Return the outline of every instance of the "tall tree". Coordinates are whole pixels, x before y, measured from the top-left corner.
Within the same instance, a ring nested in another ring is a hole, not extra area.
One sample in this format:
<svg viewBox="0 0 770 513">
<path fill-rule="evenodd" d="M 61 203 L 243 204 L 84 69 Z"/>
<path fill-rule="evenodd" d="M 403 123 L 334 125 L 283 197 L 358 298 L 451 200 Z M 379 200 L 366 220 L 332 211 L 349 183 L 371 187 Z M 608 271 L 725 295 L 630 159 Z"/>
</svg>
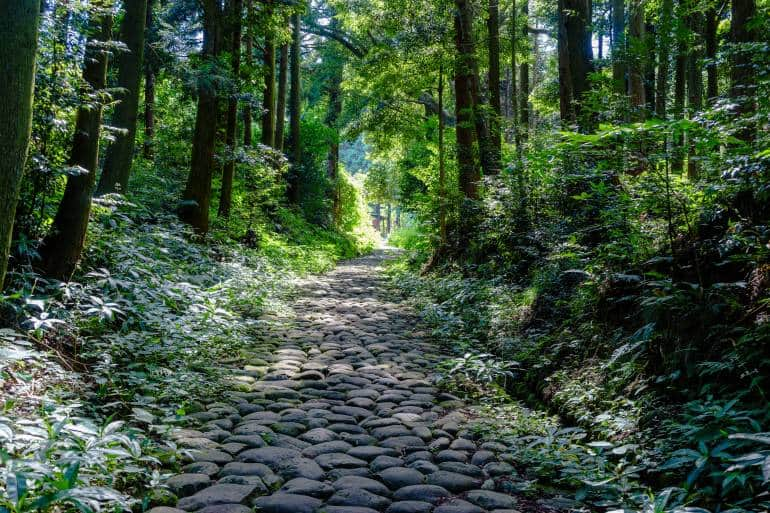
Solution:
<svg viewBox="0 0 770 513">
<path fill-rule="evenodd" d="M 522 142 L 526 142 L 529 133 L 530 111 L 529 101 L 530 87 L 530 70 L 529 59 L 524 58 L 519 67 L 519 79 L 518 83 L 519 95 L 518 105 L 519 109 L 519 126 L 520 138 Z M 529 0 L 523 0 L 522 4 L 523 18 L 523 27 L 522 40 L 526 42 L 525 48 L 529 51 L 530 45 L 529 43 L 531 36 L 528 29 L 529 5 Z"/>
<path fill-rule="evenodd" d="M 705 14 L 705 50 L 707 78 L 706 97 L 709 103 L 713 103 L 719 94 L 718 87 L 717 48 L 718 12 L 716 6 L 710 5 Z"/>
<path fill-rule="evenodd" d="M 666 101 L 668 94 L 668 78 L 670 66 L 670 48 L 672 44 L 672 30 L 673 0 L 663 0 L 661 6 L 659 27 L 657 33 L 658 69 L 656 85 L 655 106 L 655 112 L 658 118 L 665 119 L 667 114 L 667 108 Z"/>
<path fill-rule="evenodd" d="M 300 15 L 297 11 L 292 17 L 292 40 L 290 69 L 291 73 L 291 82 L 289 108 L 290 114 L 290 129 L 289 140 L 291 167 L 289 172 L 287 194 L 289 201 L 295 204 L 299 202 L 299 167 L 301 160 L 301 125 L 300 121 L 301 111 L 301 20 Z"/>
<path fill-rule="evenodd" d="M 123 91 L 121 100 L 115 108 L 111 124 L 124 132 L 116 134 L 113 144 L 108 147 L 102 173 L 97 188 L 97 194 L 104 194 L 118 191 L 127 192 L 134 151 L 139 104 L 139 93 L 145 44 L 145 31 L 147 15 L 147 1 L 143 0 L 124 2 L 125 12 L 121 25 L 119 38 L 126 46 L 126 51 L 117 54 L 118 79 L 117 85 Z"/>
<path fill-rule="evenodd" d="M 747 116 L 753 113 L 755 109 L 756 82 L 752 62 L 752 50 L 746 46 L 750 43 L 757 41 L 756 29 L 750 24 L 756 15 L 756 0 L 733 0 L 731 6 L 731 40 L 735 47 L 733 54 L 730 73 L 731 85 L 730 93 L 737 105 L 735 111 L 738 116 Z M 754 130 L 752 126 L 747 126 L 738 131 L 737 136 L 744 141 L 752 141 L 754 137 Z"/>
<path fill-rule="evenodd" d="M 261 141 L 263 145 L 272 147 L 275 145 L 276 117 L 276 92 L 275 87 L 276 75 L 275 45 L 273 36 L 269 29 L 265 39 L 263 54 L 264 68 L 264 77 L 262 127 L 262 132 Z M 265 16 L 271 17 L 273 13 L 273 0 L 265 0 Z"/>
<path fill-rule="evenodd" d="M 488 176 L 498 174 L 500 169 L 500 154 L 495 149 L 490 134 L 488 110 L 482 91 L 479 76 L 479 70 L 473 26 L 473 12 L 471 0 L 455 0 L 455 5 L 459 22 L 459 40 L 458 55 L 462 62 L 462 65 L 468 68 L 467 76 L 470 81 L 470 87 L 472 106 L 472 119 L 475 129 L 479 149 L 480 161 L 484 174 Z"/>
<path fill-rule="evenodd" d="M 626 94 L 626 49 L 625 26 L 625 0 L 612 0 L 612 65 L 613 81 L 616 93 Z"/>
<path fill-rule="evenodd" d="M 289 45 L 286 44 L 281 46 L 280 55 L 280 61 L 278 77 L 278 92 L 276 110 L 276 121 L 275 144 L 275 148 L 282 151 L 285 145 L 285 117 L 287 100 L 288 80 L 288 71 Z"/>
<path fill-rule="evenodd" d="M 438 87 L 438 125 L 439 191 L 439 226 L 440 242 L 439 247 L 445 246 L 447 241 L 447 201 L 446 178 L 445 139 L 445 118 L 443 114 L 444 108 L 444 68 L 442 63 L 439 68 Z"/>
<path fill-rule="evenodd" d="M 589 74 L 592 70 L 592 54 L 590 34 L 588 27 L 590 20 L 591 4 L 590 0 L 559 0 L 558 5 L 559 28 L 558 33 L 558 44 L 560 92 L 560 100 L 562 119 L 566 121 L 579 121 L 585 130 L 589 124 L 588 120 L 582 118 L 583 111 L 582 106 L 583 95 L 589 90 Z"/>
<path fill-rule="evenodd" d="M 152 58 L 153 54 L 150 42 L 155 42 L 157 31 L 153 19 L 155 0 L 147 0 L 146 19 L 145 55 L 144 64 L 144 133 L 143 156 L 148 159 L 153 158 L 153 147 L 155 124 L 154 110 L 155 96 L 156 64 Z"/>
<path fill-rule="evenodd" d="M 463 20 L 458 7 L 454 17 L 456 54 L 454 76 L 456 119 L 456 145 L 459 182 L 459 187 L 466 199 L 478 199 L 478 183 L 480 179 L 480 174 L 474 154 L 475 137 L 473 115 L 473 101 L 471 89 L 471 68 L 468 64 L 463 33 Z M 456 4 L 462 4 L 461 0 L 456 0 Z"/>
<path fill-rule="evenodd" d="M 3 78 L 0 82 L 0 162 L 0 289 L 2 289 L 7 267 L 15 212 L 30 140 L 37 40 L 40 5 L 39 0 L 15 0 L 0 3 L 0 68 L 3 72 Z"/>
<path fill-rule="evenodd" d="M 501 157 L 501 122 L 502 118 L 501 101 L 500 56 L 499 0 L 488 0 L 488 17 L 487 21 L 488 37 L 488 84 L 491 110 L 489 118 L 490 150 L 497 154 L 493 157 L 498 162 Z"/>
<path fill-rule="evenodd" d="M 644 0 L 632 0 L 629 22 L 629 45 L 631 49 L 629 53 L 631 58 L 627 59 L 628 67 L 628 92 L 634 119 L 640 120 L 645 118 L 646 94 L 644 74 L 646 55 L 644 42 L 645 36 L 644 11 Z"/>
<path fill-rule="evenodd" d="M 332 71 L 326 89 L 328 96 L 328 106 L 324 124 L 333 130 L 327 161 L 327 176 L 331 185 L 331 196 L 333 221 L 335 225 L 339 224 L 341 211 L 340 209 L 339 182 L 340 151 L 339 130 L 338 122 L 341 115 L 343 106 L 342 87 L 344 64 L 343 60 L 332 57 Z"/>
<path fill-rule="evenodd" d="M 99 143 L 103 106 L 103 98 L 106 81 L 109 56 L 106 46 L 112 35 L 112 6 L 107 2 L 97 4 L 89 22 L 89 37 L 85 54 L 83 71 L 84 93 L 90 99 L 78 108 L 70 158 L 71 173 L 68 177 L 64 193 L 49 233 L 43 240 L 40 250 L 42 271 L 49 276 L 62 280 L 69 280 L 81 256 L 85 241 L 99 160 Z"/>
<path fill-rule="evenodd" d="M 215 83 L 206 77 L 201 76 L 198 80 L 197 89 L 198 98 L 192 150 L 191 167 L 179 212 L 181 219 L 191 225 L 201 235 L 209 230 L 209 211 L 211 199 L 212 178 L 214 166 L 214 152 L 217 133 L 217 123 L 219 111 L 217 87 Z M 219 0 L 203 0 L 203 41 L 202 56 L 205 61 L 213 63 L 221 50 L 223 8 Z"/>
<path fill-rule="evenodd" d="M 229 0 L 228 11 L 228 19 L 229 37 L 231 46 L 230 51 L 232 77 L 236 84 L 235 90 L 228 99 L 228 104 L 226 124 L 226 138 L 225 142 L 228 149 L 228 155 L 223 168 L 218 214 L 225 218 L 229 217 L 232 204 L 232 192 L 235 169 L 235 160 L 237 128 L 239 84 L 241 61 L 242 25 L 243 0 Z"/>
<path fill-rule="evenodd" d="M 252 23 L 248 23 L 244 37 L 245 69 L 241 78 L 244 83 L 251 82 L 251 76 L 253 65 L 253 48 L 254 36 Z M 251 147 L 253 138 L 252 127 L 252 104 L 250 100 L 243 103 L 243 144 L 247 147 Z M 246 19 L 250 21 L 253 14 L 253 4 L 252 0 L 246 0 Z"/>
</svg>

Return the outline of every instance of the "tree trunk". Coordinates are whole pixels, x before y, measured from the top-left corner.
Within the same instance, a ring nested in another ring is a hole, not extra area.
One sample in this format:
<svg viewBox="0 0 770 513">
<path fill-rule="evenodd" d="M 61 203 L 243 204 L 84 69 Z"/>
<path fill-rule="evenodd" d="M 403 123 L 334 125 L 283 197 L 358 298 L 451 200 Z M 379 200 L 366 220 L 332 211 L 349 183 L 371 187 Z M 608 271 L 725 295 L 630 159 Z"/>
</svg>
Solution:
<svg viewBox="0 0 770 513">
<path fill-rule="evenodd" d="M 511 67 L 510 90 L 510 101 L 512 114 L 511 119 L 511 129 L 513 133 L 513 139 L 518 154 L 521 155 L 521 133 L 519 125 L 519 110 L 518 105 L 519 97 L 516 73 L 517 69 L 517 39 L 518 35 L 517 28 L 516 1 L 512 0 L 511 5 L 511 13 L 509 19 L 509 30 L 511 41 Z"/>
<path fill-rule="evenodd" d="M 251 147 L 253 139 L 252 124 L 253 120 L 252 109 L 252 104 L 250 100 L 243 103 L 243 143 L 245 147 Z M 246 71 L 242 77 L 244 81 L 252 82 L 251 74 L 253 67 L 253 39 L 254 39 L 252 27 L 249 25 L 246 30 L 245 38 L 245 55 Z M 246 0 L 246 15 L 248 19 L 252 12 L 252 0 Z"/>
<path fill-rule="evenodd" d="M 156 0 L 147 0 L 145 31 L 144 72 L 144 135 L 143 154 L 146 159 L 151 160 L 154 155 L 153 148 L 155 121 L 154 116 L 156 65 L 152 57 L 150 42 L 155 40 L 155 28 L 153 24 L 153 8 Z"/>
<path fill-rule="evenodd" d="M 519 124 L 518 128 L 522 145 L 526 143 L 529 134 L 530 112 L 529 100 L 530 88 L 530 72 L 529 59 L 524 59 L 519 67 L 519 76 L 518 87 L 520 96 L 518 102 L 519 112 Z M 527 28 L 529 21 L 528 17 L 529 13 L 529 0 L 524 0 L 522 6 L 524 18 L 523 23 L 523 31 L 522 35 L 525 41 L 528 43 L 531 37 Z M 528 50 L 530 44 L 526 45 Z"/>
<path fill-rule="evenodd" d="M 232 191 L 235 169 L 235 160 L 237 129 L 238 101 L 238 93 L 241 87 L 236 87 L 235 94 L 229 95 L 226 125 L 226 138 L 225 142 L 228 149 L 228 154 L 223 169 L 218 215 L 224 218 L 229 217 L 232 204 Z M 228 24 L 230 29 L 231 63 L 232 76 L 237 80 L 240 74 L 242 31 L 243 0 L 230 0 L 228 16 Z"/>
<path fill-rule="evenodd" d="M 628 92 L 632 113 L 632 119 L 639 121 L 645 119 L 646 95 L 643 72 L 645 67 L 645 57 L 643 54 L 645 29 L 644 20 L 644 2 L 641 0 L 634 0 L 631 6 L 629 22 L 629 45 L 633 50 L 629 59 L 627 59 L 629 80 L 628 79 L 629 88 Z"/>
<path fill-rule="evenodd" d="M 115 141 L 107 148 L 104 166 L 97 188 L 97 194 L 105 194 L 119 191 L 125 193 L 128 189 L 130 173 L 133 161 L 139 104 L 139 93 L 145 44 L 145 31 L 147 15 L 147 1 L 143 0 L 124 2 L 125 13 L 120 27 L 120 40 L 127 46 L 127 50 L 117 54 L 118 79 L 117 86 L 123 90 L 122 100 L 115 108 L 111 123 L 115 127 L 126 131 L 115 135 Z"/>
<path fill-rule="evenodd" d="M 278 84 L 278 92 L 276 112 L 276 126 L 275 145 L 276 149 L 283 151 L 284 147 L 285 119 L 288 83 L 288 71 L 289 45 L 282 45 L 280 53 L 280 60 Z"/>
<path fill-rule="evenodd" d="M 473 126 L 473 101 L 471 91 L 471 84 L 470 67 L 468 66 L 461 17 L 458 10 L 455 14 L 455 31 L 456 55 L 454 77 L 455 87 L 456 123 L 456 145 L 459 182 L 459 186 L 466 199 L 478 199 L 478 183 L 480 179 L 479 169 L 475 161 L 474 150 L 475 137 Z"/>
<path fill-rule="evenodd" d="M 444 73 L 443 64 L 440 64 L 439 69 L 438 94 L 438 116 L 439 130 L 438 134 L 439 182 L 439 217 L 440 247 L 445 247 L 447 240 L 447 217 L 446 176 L 445 153 L 445 117 L 443 116 L 444 104 Z"/>
<path fill-rule="evenodd" d="M 275 66 L 275 46 L 272 34 L 268 34 L 266 38 L 263 56 L 264 60 L 264 83 L 262 125 L 262 132 L 261 141 L 263 145 L 273 147 L 275 146 L 276 116 L 276 98 L 275 83 L 276 79 Z M 268 16 L 272 12 L 273 0 L 266 0 L 266 7 Z"/>
<path fill-rule="evenodd" d="M 756 83 L 755 78 L 755 72 L 752 65 L 752 52 L 744 46 L 758 39 L 756 30 L 750 26 L 750 22 L 756 15 L 756 5 L 755 0 L 732 0 L 732 7 L 731 40 L 737 47 L 731 62 L 731 89 L 730 93 L 736 104 L 735 114 L 741 117 L 750 116 L 755 110 Z M 755 127 L 742 121 L 745 126 L 736 133 L 737 137 L 750 143 L 755 138 Z"/>
<path fill-rule="evenodd" d="M 198 101 L 192 150 L 191 167 L 179 212 L 180 218 L 192 226 L 200 234 L 205 234 L 209 227 L 209 211 L 211 198 L 212 178 L 214 166 L 214 152 L 217 133 L 217 123 L 219 112 L 219 105 L 215 83 L 202 77 L 198 84 Z M 211 62 L 217 58 L 221 48 L 221 32 L 222 8 L 218 0 L 204 0 L 204 33 L 203 54 L 204 60 Z"/>
<path fill-rule="evenodd" d="M 557 50 L 559 82 L 559 90 L 560 118 L 563 124 L 574 125 L 577 121 L 574 100 L 573 82 L 571 70 L 569 54 L 570 52 L 566 25 L 565 0 L 558 0 L 558 21 Z"/>
<path fill-rule="evenodd" d="M 342 92 L 341 87 L 343 79 L 344 63 L 336 63 L 333 73 L 328 86 L 329 104 L 325 121 L 327 126 L 334 130 L 334 136 L 330 144 L 327 162 L 327 175 L 331 185 L 332 212 L 333 222 L 336 227 L 339 223 L 341 213 L 340 206 L 339 183 L 339 175 L 340 153 L 338 120 L 342 112 Z"/>
<path fill-rule="evenodd" d="M 626 92 L 626 52 L 625 29 L 625 0 L 612 0 L 612 47 L 611 51 L 612 61 L 613 82 L 617 93 L 624 95 Z"/>
<path fill-rule="evenodd" d="M 470 0 L 456 0 L 455 3 L 460 22 L 459 28 L 460 42 L 460 54 L 462 65 L 468 68 L 467 75 L 470 81 L 470 87 L 472 106 L 472 118 L 478 142 L 481 165 L 485 175 L 489 176 L 498 174 L 500 169 L 500 153 L 495 150 L 490 134 L 486 102 L 482 95 L 473 31 L 473 15 Z"/>
<path fill-rule="evenodd" d="M 488 84 L 490 95 L 491 112 L 489 117 L 490 149 L 496 153 L 494 159 L 499 162 L 501 158 L 501 122 L 502 118 L 501 103 L 500 68 L 500 42 L 499 19 L 499 0 L 489 0 L 487 25 L 488 31 L 488 53 L 489 57 L 488 68 Z M 499 165 L 495 168 L 499 171 Z"/>
<path fill-rule="evenodd" d="M 100 102 L 95 105 L 81 105 L 77 112 L 72 148 L 69 163 L 75 174 L 68 175 L 66 187 L 51 228 L 41 245 L 41 270 L 47 275 L 60 280 L 69 280 L 82 254 L 88 225 L 99 159 L 99 139 L 103 108 Z M 97 94 L 106 87 L 108 60 L 108 52 L 100 46 L 110 39 L 112 30 L 112 17 L 110 13 L 93 14 L 89 26 L 89 39 L 84 60 L 83 78 L 89 92 Z"/>
<path fill-rule="evenodd" d="M 645 115 L 655 112 L 656 100 L 656 95 L 655 91 L 656 83 L 656 54 L 655 50 L 656 36 L 656 27 L 649 20 L 645 25 L 644 52 L 643 59 L 645 74 L 644 79 L 646 110 Z"/>
<path fill-rule="evenodd" d="M 666 107 L 666 102 L 668 91 L 668 82 L 670 51 L 670 47 L 672 43 L 672 28 L 673 0 L 663 0 L 661 11 L 658 33 L 658 67 L 655 102 L 655 112 L 658 118 L 662 119 L 666 119 L 667 112 Z"/>
<path fill-rule="evenodd" d="M 295 204 L 299 203 L 300 198 L 299 181 L 300 177 L 301 149 L 301 57 L 301 19 L 299 14 L 294 14 L 292 18 L 292 43 L 290 68 L 291 66 L 291 84 L 289 108 L 290 112 L 290 160 L 292 165 L 289 172 L 287 196 L 290 202 Z"/>
<path fill-rule="evenodd" d="M 40 6 L 39 0 L 14 0 L 0 3 L 0 65 L 4 71 L 4 76 L 0 83 L 0 163 L 0 291 L 2 288 L 7 268 L 13 229 L 14 217 L 28 150 L 31 132 L 32 106 L 34 95 L 35 64 Z"/>
<path fill-rule="evenodd" d="M 712 6 L 705 12 L 705 46 L 707 63 L 706 67 L 707 75 L 707 80 L 706 97 L 709 104 L 713 104 L 719 94 L 718 87 L 718 71 L 716 59 L 717 57 L 717 35 L 718 21 L 716 8 Z"/>
<path fill-rule="evenodd" d="M 387 207 L 386 222 L 386 234 L 389 236 L 392 230 L 392 207 L 391 203 L 388 203 Z"/>
<path fill-rule="evenodd" d="M 702 110 L 703 102 L 702 54 L 697 45 L 690 49 L 687 59 L 687 90 L 688 116 L 691 120 L 698 111 Z M 687 143 L 688 157 L 688 178 L 695 179 L 699 176 L 699 171 L 695 155 L 695 147 L 693 142 L 689 136 Z M 702 13 L 698 12 L 693 12 L 688 19 L 688 23 L 691 31 L 695 34 L 696 40 L 701 39 L 703 32 L 703 20 Z"/>
</svg>

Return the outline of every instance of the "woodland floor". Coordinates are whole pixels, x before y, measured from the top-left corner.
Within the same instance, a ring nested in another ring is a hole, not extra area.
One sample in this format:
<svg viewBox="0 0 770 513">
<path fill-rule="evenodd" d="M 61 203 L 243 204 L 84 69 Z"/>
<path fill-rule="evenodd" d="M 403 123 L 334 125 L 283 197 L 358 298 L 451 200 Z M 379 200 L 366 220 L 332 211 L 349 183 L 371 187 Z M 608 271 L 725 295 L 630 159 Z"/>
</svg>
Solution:
<svg viewBox="0 0 770 513">
<path fill-rule="evenodd" d="M 289 311 L 269 315 L 250 364 L 232 371 L 232 389 L 222 397 L 211 397 L 204 411 L 192 414 L 191 428 L 174 433 L 179 445 L 191 448 L 191 462 L 167 483 L 179 499 L 176 508 L 156 508 L 154 513 L 197 511 L 208 513 L 245 513 L 256 510 L 265 513 L 417 513 L 424 512 L 445 513 L 508 512 L 532 509 L 535 505 L 499 491 L 515 470 L 506 457 L 506 445 L 484 439 L 466 425 L 471 411 L 459 399 L 436 388 L 434 369 L 442 357 L 440 350 L 421 329 L 415 312 L 389 299 L 381 264 L 392 255 L 387 250 L 341 264 L 335 271 L 303 281 L 299 297 Z"/>
</svg>

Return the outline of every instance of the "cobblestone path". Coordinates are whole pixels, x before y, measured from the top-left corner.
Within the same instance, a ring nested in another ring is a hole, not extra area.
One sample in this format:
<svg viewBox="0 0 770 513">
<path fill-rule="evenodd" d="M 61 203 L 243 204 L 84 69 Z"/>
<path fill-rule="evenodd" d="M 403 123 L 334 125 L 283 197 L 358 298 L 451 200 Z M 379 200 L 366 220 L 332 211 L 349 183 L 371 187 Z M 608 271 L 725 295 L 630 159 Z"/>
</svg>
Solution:
<svg viewBox="0 0 770 513">
<path fill-rule="evenodd" d="M 223 397 L 213 398 L 205 411 L 193 415 L 199 427 L 183 430 L 174 435 L 182 446 L 194 447 L 194 461 L 167 482 L 179 499 L 176 508 L 154 508 L 153 513 L 199 512 L 204 513 L 377 513 L 509 513 L 516 510 L 517 498 L 494 491 L 496 482 L 513 472 L 513 467 L 497 458 L 506 449 L 503 445 L 475 440 L 472 433 L 463 429 L 462 401 L 435 388 L 432 370 L 442 355 L 420 332 L 414 312 L 387 299 L 380 270 L 384 253 L 341 264 L 334 272 L 307 281 L 293 313 L 274 319 L 264 337 L 263 349 L 248 366 L 233 373 L 233 391 Z"/>
</svg>

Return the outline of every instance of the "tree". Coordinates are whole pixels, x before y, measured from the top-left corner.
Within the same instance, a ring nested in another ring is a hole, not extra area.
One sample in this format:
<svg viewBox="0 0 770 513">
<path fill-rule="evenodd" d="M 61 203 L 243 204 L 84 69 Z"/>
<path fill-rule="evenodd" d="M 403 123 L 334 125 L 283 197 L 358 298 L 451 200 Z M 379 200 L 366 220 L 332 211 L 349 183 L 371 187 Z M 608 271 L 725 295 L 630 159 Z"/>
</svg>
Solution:
<svg viewBox="0 0 770 513">
<path fill-rule="evenodd" d="M 478 199 L 478 183 L 480 179 L 480 174 L 474 154 L 474 146 L 476 139 L 473 126 L 473 101 L 471 89 L 471 67 L 467 64 L 468 52 L 464 38 L 463 21 L 460 7 L 464 7 L 462 0 L 456 0 L 457 7 L 454 20 L 456 52 L 454 76 L 456 120 L 456 140 L 457 162 L 459 178 L 459 189 L 467 199 Z"/>
<path fill-rule="evenodd" d="M 657 32 L 658 38 L 657 46 L 658 54 L 658 69 L 656 85 L 655 106 L 655 112 L 658 118 L 665 119 L 667 114 L 667 108 L 666 101 L 668 93 L 668 83 L 670 52 L 670 48 L 673 42 L 672 31 L 673 0 L 663 0 L 661 6 L 659 28 Z"/>
<path fill-rule="evenodd" d="M 253 43 L 254 39 L 252 23 L 248 23 L 245 35 L 244 35 L 245 70 L 241 78 L 244 83 L 251 82 L 251 76 L 253 65 Z M 251 147 L 253 138 L 252 129 L 252 104 L 250 100 L 243 103 L 243 143 L 245 147 Z M 252 0 L 246 0 L 246 19 L 250 20 L 253 13 L 253 7 Z"/>
<path fill-rule="evenodd" d="M 265 39 L 263 52 L 264 70 L 264 77 L 262 127 L 262 132 L 261 141 L 263 145 L 273 147 L 275 146 L 276 119 L 276 96 L 275 83 L 276 79 L 275 72 L 275 45 L 273 36 L 269 30 Z M 265 16 L 269 19 L 273 13 L 273 0 L 265 0 Z"/>
<path fill-rule="evenodd" d="M 754 100 L 756 83 L 752 63 L 752 52 L 748 45 L 757 40 L 756 32 L 751 23 L 756 14 L 756 5 L 755 0 L 733 0 L 731 10 L 731 41 L 735 46 L 732 59 L 730 75 L 731 83 L 731 95 L 736 101 L 735 113 L 740 116 L 748 116 L 754 112 L 755 108 Z M 752 126 L 747 126 L 738 131 L 737 136 L 741 139 L 748 142 L 752 141 L 754 137 L 754 130 Z"/>
<path fill-rule="evenodd" d="M 292 166 L 289 172 L 287 194 L 289 201 L 295 204 L 299 202 L 299 167 L 301 160 L 301 126 L 300 122 L 301 110 L 301 26 L 300 15 L 297 11 L 292 17 L 292 40 L 290 69 L 291 73 L 291 82 L 289 108 L 290 114 L 290 131 L 289 138 L 290 158 Z"/>
<path fill-rule="evenodd" d="M 703 102 L 703 81 L 701 69 L 702 63 L 702 50 L 700 45 L 696 44 L 690 47 L 686 63 L 686 76 L 688 112 L 688 116 L 691 120 L 698 111 L 702 110 Z M 696 41 L 702 40 L 703 24 L 703 14 L 694 9 L 688 16 L 686 21 L 689 29 Z M 688 137 L 687 145 L 688 163 L 688 177 L 694 179 L 698 177 L 699 173 L 699 168 L 695 156 L 695 147 L 691 137 Z"/>
<path fill-rule="evenodd" d="M 645 118 L 645 109 L 647 101 L 646 96 L 645 82 L 643 74 L 645 66 L 645 45 L 644 2 L 641 0 L 633 0 L 630 11 L 629 32 L 629 43 L 632 48 L 631 57 L 628 61 L 628 93 L 633 114 L 634 119 L 641 120 Z"/>
<path fill-rule="evenodd" d="M 214 151 L 217 131 L 218 105 L 218 92 L 216 83 L 208 77 L 199 76 L 197 87 L 198 98 L 190 170 L 179 211 L 181 219 L 191 225 L 199 234 L 205 234 L 209 228 L 209 210 L 211 198 L 212 177 L 214 166 Z M 223 8 L 218 0 L 203 0 L 203 41 L 202 56 L 205 64 L 212 67 L 221 49 Z"/>
<path fill-rule="evenodd" d="M 590 2 L 586 0 L 558 0 L 558 45 L 560 96 L 560 108 L 562 120 L 574 123 L 580 122 L 584 130 L 590 123 L 582 118 L 582 101 L 584 93 L 589 90 L 589 74 L 592 70 L 592 55 L 590 35 L 588 24 L 590 20 Z"/>
<path fill-rule="evenodd" d="M 281 46 L 279 71 L 278 76 L 278 92 L 276 110 L 276 121 L 275 144 L 275 148 L 282 151 L 285 145 L 284 137 L 285 127 L 285 117 L 287 97 L 288 81 L 288 73 L 289 45 L 286 44 Z"/>
<path fill-rule="evenodd" d="M 612 0 L 612 72 L 615 91 L 621 94 L 626 94 L 626 57 L 625 18 L 625 0 Z"/>
<path fill-rule="evenodd" d="M 529 96 L 530 94 L 530 71 L 529 58 L 524 58 L 519 67 L 519 79 L 518 83 L 519 97 L 518 101 L 519 113 L 519 124 L 518 129 L 522 143 L 525 143 L 528 137 L 529 130 L 530 114 Z M 529 0 L 524 0 L 522 5 L 523 15 L 523 31 L 522 36 L 524 41 L 528 43 L 531 37 L 528 28 Z M 529 44 L 524 47 L 529 50 Z"/>
<path fill-rule="evenodd" d="M 83 93 L 89 100 L 78 108 L 69 163 L 70 169 L 64 194 L 60 203 L 50 231 L 41 244 L 41 269 L 46 275 L 62 280 L 69 280 L 80 259 L 85 241 L 99 161 L 99 141 L 109 56 L 106 44 L 110 40 L 112 31 L 112 18 L 111 5 L 102 2 L 91 15 L 89 26 L 89 38 L 84 59 L 83 76 L 85 85 Z"/>
<path fill-rule="evenodd" d="M 143 153 L 145 158 L 149 159 L 153 159 L 153 146 L 155 126 L 154 109 L 155 97 L 156 63 L 154 62 L 152 49 L 149 44 L 157 39 L 157 29 L 153 21 L 153 15 L 155 0 L 147 0 L 147 7 L 145 47 L 144 70 L 145 83 L 144 84 L 144 138 Z"/>
<path fill-rule="evenodd" d="M 493 157 L 498 163 L 501 157 L 501 121 L 502 117 L 501 104 L 500 61 L 499 0 L 489 0 L 487 25 L 488 31 L 488 54 L 489 58 L 488 69 L 488 85 L 490 96 L 490 104 L 491 110 L 489 118 L 490 150 L 497 154 Z M 495 168 L 499 170 L 499 164 Z"/>
<path fill-rule="evenodd" d="M 119 190 L 123 192 L 127 191 L 134 151 L 139 102 L 139 91 L 141 82 L 142 66 L 145 44 L 145 30 L 147 15 L 147 2 L 143 0 L 125 2 L 125 12 L 120 30 L 120 39 L 126 46 L 126 51 L 117 54 L 118 79 L 117 85 L 124 92 L 121 100 L 115 108 L 111 124 L 124 132 L 115 134 L 115 140 L 107 149 L 104 166 L 97 189 L 97 194 L 111 193 Z"/>
<path fill-rule="evenodd" d="M 0 64 L 4 76 L 0 83 L 0 173 L 0 289 L 2 289 L 7 267 L 15 213 L 30 140 L 39 14 L 40 4 L 39 0 L 15 0 L 0 3 Z"/>
<path fill-rule="evenodd" d="M 236 84 L 235 90 L 228 99 L 228 104 L 226 124 L 226 145 L 228 149 L 227 159 L 224 165 L 220 195 L 220 200 L 218 214 L 225 218 L 229 217 L 232 204 L 232 191 L 235 168 L 236 139 L 238 107 L 238 99 L 241 57 L 242 27 L 243 0 L 229 0 L 228 17 L 229 37 L 231 46 L 230 51 L 232 77 Z"/>
</svg>

